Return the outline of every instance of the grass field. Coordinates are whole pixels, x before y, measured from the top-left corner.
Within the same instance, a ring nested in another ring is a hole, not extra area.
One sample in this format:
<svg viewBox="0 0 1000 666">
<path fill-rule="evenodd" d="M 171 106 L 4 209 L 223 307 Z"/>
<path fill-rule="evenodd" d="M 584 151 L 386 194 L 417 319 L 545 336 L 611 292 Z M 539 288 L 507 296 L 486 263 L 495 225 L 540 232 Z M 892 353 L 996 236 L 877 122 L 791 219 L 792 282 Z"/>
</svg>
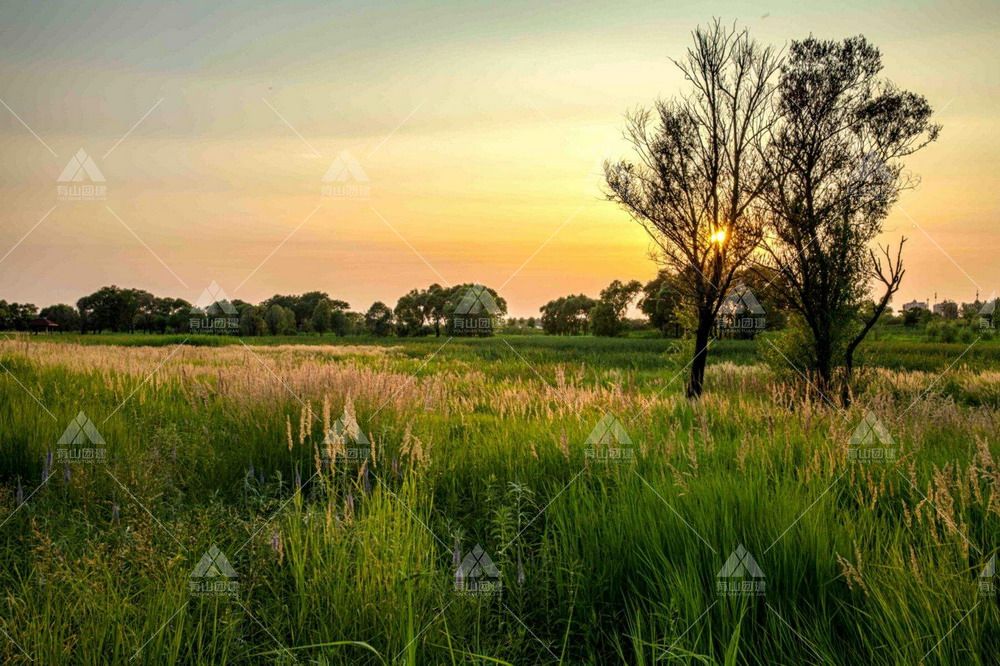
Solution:
<svg viewBox="0 0 1000 666">
<path fill-rule="evenodd" d="M 705 397 L 696 405 L 683 398 L 687 346 L 672 340 L 521 337 L 478 339 L 367 340 L 300 337 L 243 343 L 233 339 L 103 335 L 0 340 L 0 543 L 3 549 L 0 653 L 5 663 L 292 663 L 335 664 L 579 663 L 806 664 L 996 664 L 1000 653 L 1000 616 L 992 573 L 999 522 L 1000 343 L 936 344 L 886 338 L 869 343 L 855 404 L 847 411 L 803 398 L 794 370 L 776 371 L 759 361 L 768 338 L 713 345 Z M 455 575 L 478 544 L 497 567 L 480 569 L 492 584 L 473 589 Z M 851 441 L 869 423 L 875 438 Z"/>
</svg>

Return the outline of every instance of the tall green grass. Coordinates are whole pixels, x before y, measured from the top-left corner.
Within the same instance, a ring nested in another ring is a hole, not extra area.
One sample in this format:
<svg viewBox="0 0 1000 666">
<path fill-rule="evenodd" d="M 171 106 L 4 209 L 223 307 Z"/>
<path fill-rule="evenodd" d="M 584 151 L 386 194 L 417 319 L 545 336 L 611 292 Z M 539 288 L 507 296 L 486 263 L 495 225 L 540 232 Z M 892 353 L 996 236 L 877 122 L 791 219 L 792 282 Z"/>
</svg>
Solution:
<svg viewBox="0 0 1000 666">
<path fill-rule="evenodd" d="M 998 602 L 978 589 L 978 574 L 997 548 L 997 470 L 982 461 L 982 446 L 997 459 L 996 412 L 969 392 L 962 401 L 946 391 L 953 375 L 933 384 L 920 407 L 900 417 L 913 395 L 893 394 L 874 383 L 849 412 L 781 399 L 788 393 L 763 368 L 733 365 L 753 349 L 752 342 L 724 342 L 709 373 L 709 394 L 696 406 L 681 398 L 683 354 L 660 340 L 531 338 L 501 340 L 407 341 L 389 363 L 423 378 L 453 376 L 448 411 L 429 411 L 417 403 L 400 410 L 358 400 L 357 419 L 375 442 L 377 454 L 366 475 L 346 463 L 316 476 L 314 449 L 297 443 L 302 406 L 296 398 L 231 401 L 212 388 L 220 379 L 126 377 L 111 383 L 102 371 L 73 372 L 6 354 L 0 387 L 0 545 L 1 549 L 0 654 L 6 663 L 195 663 L 456 664 L 461 663 L 994 664 L 1000 647 Z M 91 417 L 107 444 L 107 463 L 58 466 L 40 487 L 45 460 L 71 419 L 81 410 Z M 849 464 L 847 439 L 870 405 L 888 421 L 901 458 L 886 465 Z M 501 570 L 502 593 L 476 597 L 453 590 L 454 548 L 466 552 L 479 542 Z M 731 552 L 742 544 L 752 553 L 767 578 L 764 596 L 719 595 L 716 577 Z M 236 596 L 197 596 L 188 589 L 193 568 L 214 543 L 238 572 Z M 632 461 L 588 458 L 588 434 L 605 413 L 617 414 L 631 439 Z M 372 358 L 319 357 L 323 363 L 374 364 Z M 573 406 L 574 395 L 601 388 L 600 400 Z M 424 462 L 405 452 L 415 436 L 428 453 Z M 309 443 L 322 442 L 322 426 L 307 422 Z M 526 388 L 524 405 L 504 391 Z M 289 451 L 285 429 L 291 420 L 295 442 Z M 334 393 L 336 417 L 347 396 Z M 18 507 L 18 484 L 30 498 Z M 322 395 L 300 395 L 318 405 Z"/>
</svg>

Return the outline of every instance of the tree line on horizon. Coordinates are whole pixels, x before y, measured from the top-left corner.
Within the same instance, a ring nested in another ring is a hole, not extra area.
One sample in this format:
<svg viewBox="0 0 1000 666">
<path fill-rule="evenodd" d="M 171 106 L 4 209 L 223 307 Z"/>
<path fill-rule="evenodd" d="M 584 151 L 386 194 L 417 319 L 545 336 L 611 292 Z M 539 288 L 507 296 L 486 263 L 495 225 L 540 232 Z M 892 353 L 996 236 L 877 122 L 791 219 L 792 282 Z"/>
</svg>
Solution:
<svg viewBox="0 0 1000 666">
<path fill-rule="evenodd" d="M 376 300 L 364 313 L 351 311 L 349 303 L 329 296 L 326 292 L 312 291 L 297 295 L 275 295 L 257 304 L 237 299 L 214 302 L 202 309 L 182 298 L 156 296 L 142 289 L 107 286 L 79 299 L 75 306 L 61 303 L 38 309 L 34 304 L 0 301 L 0 330 L 29 331 L 33 321 L 39 318 L 54 322 L 60 331 L 76 331 L 80 333 L 177 333 L 190 331 L 192 319 L 220 317 L 237 320 L 239 325 L 224 331 L 247 336 L 288 335 L 303 333 L 413 337 L 457 334 L 451 321 L 461 298 L 474 284 L 465 284 L 449 287 L 433 284 L 425 289 L 412 289 L 398 299 L 395 308 Z M 640 308 L 649 318 L 648 325 L 667 332 L 667 323 L 676 321 L 671 308 L 664 303 L 672 303 L 661 276 L 644 286 L 636 280 L 625 283 L 615 279 L 597 298 L 578 295 L 555 299 L 540 308 L 541 317 L 512 318 L 504 322 L 504 331 L 542 331 L 548 334 L 562 335 L 591 333 L 601 336 L 620 335 L 626 328 L 625 310 L 645 288 L 646 297 L 640 300 Z M 507 312 L 507 302 L 492 288 L 484 287 L 497 307 L 496 317 L 501 320 Z"/>
</svg>

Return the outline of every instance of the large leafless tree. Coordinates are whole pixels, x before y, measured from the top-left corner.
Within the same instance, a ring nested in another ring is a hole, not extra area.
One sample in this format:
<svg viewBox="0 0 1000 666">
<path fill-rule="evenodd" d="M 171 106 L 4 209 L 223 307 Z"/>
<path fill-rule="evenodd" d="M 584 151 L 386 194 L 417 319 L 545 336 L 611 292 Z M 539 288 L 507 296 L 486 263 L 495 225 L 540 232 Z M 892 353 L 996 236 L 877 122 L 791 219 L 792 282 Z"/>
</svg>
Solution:
<svg viewBox="0 0 1000 666">
<path fill-rule="evenodd" d="M 782 68 L 777 95 L 779 120 L 773 127 L 764 162 L 769 171 L 766 199 L 770 208 L 766 250 L 769 266 L 780 274 L 788 302 L 804 323 L 812 346 L 806 356 L 816 384 L 825 397 L 835 389 L 835 372 L 842 367 L 841 401 L 849 404 L 854 352 L 895 295 L 903 275 L 902 240 L 894 253 L 889 246 L 872 249 L 885 219 L 902 190 L 915 185 L 915 178 L 904 172 L 901 160 L 937 138 L 940 127 L 931 123 L 931 107 L 923 97 L 898 88 L 881 78 L 882 60 L 879 50 L 861 36 L 839 41 L 824 41 L 811 38 L 793 42 Z M 874 308 L 862 308 L 862 302 L 871 296 Z"/>
<path fill-rule="evenodd" d="M 656 102 L 655 107 L 628 114 L 625 135 L 635 150 L 635 160 L 604 165 L 609 199 L 616 202 L 644 227 L 656 244 L 666 269 L 683 277 L 684 300 L 696 317 L 695 346 L 687 389 L 688 397 L 701 396 L 710 336 L 718 310 L 731 289 L 736 272 L 744 266 L 761 241 L 764 224 L 759 202 L 768 174 L 759 143 L 768 136 L 773 119 L 772 90 L 780 59 L 772 48 L 759 45 L 747 32 L 716 22 L 693 33 L 693 45 L 682 60 L 676 62 L 691 89 L 680 99 Z"/>
</svg>

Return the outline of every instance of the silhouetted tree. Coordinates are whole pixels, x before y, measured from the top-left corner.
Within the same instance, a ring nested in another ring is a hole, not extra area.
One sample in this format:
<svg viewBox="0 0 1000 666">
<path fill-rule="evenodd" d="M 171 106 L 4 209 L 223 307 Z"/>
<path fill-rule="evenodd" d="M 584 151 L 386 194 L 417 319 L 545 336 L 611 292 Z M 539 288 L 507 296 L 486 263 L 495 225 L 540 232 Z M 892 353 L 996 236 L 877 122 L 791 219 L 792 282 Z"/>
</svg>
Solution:
<svg viewBox="0 0 1000 666">
<path fill-rule="evenodd" d="M 393 316 L 392 310 L 386 305 L 380 301 L 376 301 L 368 310 L 364 316 L 365 329 L 372 335 L 380 337 L 387 336 L 392 332 Z"/>
<path fill-rule="evenodd" d="M 311 316 L 311 326 L 312 330 L 322 335 L 331 329 L 332 321 L 332 310 L 329 299 L 324 298 L 316 303 Z"/>
<path fill-rule="evenodd" d="M 624 283 L 618 280 L 614 280 L 601 292 L 599 301 L 590 312 L 590 321 L 591 329 L 594 335 L 611 337 L 619 334 L 624 326 L 624 316 L 628 307 L 642 289 L 642 284 L 638 281 L 634 280 Z"/>
<path fill-rule="evenodd" d="M 692 88 L 686 96 L 672 102 L 658 101 L 653 111 L 643 109 L 628 116 L 626 136 L 635 149 L 637 161 L 604 165 L 610 200 L 615 201 L 644 227 L 658 245 L 664 265 L 675 273 L 692 276 L 683 285 L 686 304 L 693 309 L 696 322 L 694 353 L 686 395 L 697 398 L 702 393 L 709 338 L 718 310 L 730 290 L 735 272 L 746 263 L 762 237 L 763 219 L 757 203 L 767 180 L 760 145 L 773 121 L 771 80 L 779 65 L 773 49 L 759 45 L 745 32 L 715 22 L 694 32 L 694 45 L 677 65 Z"/>
<path fill-rule="evenodd" d="M 902 189 L 913 186 L 916 181 L 903 175 L 902 159 L 936 139 L 940 128 L 930 122 L 932 110 L 926 99 L 879 78 L 883 66 L 880 51 L 861 36 L 837 42 L 810 38 L 793 43 L 781 73 L 778 98 L 780 121 L 773 130 L 766 161 L 770 172 L 767 196 L 772 220 L 766 245 L 770 265 L 779 272 L 791 305 L 811 335 L 810 369 L 822 394 L 827 395 L 833 388 L 835 366 L 844 367 L 840 399 L 849 404 L 853 353 L 896 293 L 903 275 L 902 240 L 894 256 L 888 246 L 875 251 L 869 247 L 883 228 L 883 222 Z M 871 283 L 878 283 L 882 292 L 869 316 L 861 316 L 859 304 L 868 295 Z"/>
<path fill-rule="evenodd" d="M 597 305 L 597 301 L 583 294 L 576 294 L 555 299 L 547 303 L 540 308 L 541 316 L 541 323 L 544 333 L 552 335 L 571 335 L 584 333 L 587 329 L 591 310 Z"/>
<path fill-rule="evenodd" d="M 639 302 L 639 308 L 647 317 L 651 325 L 666 335 L 673 329 L 677 330 L 679 326 L 677 314 L 681 304 L 681 292 L 682 288 L 678 283 L 677 276 L 666 270 L 661 270 L 656 277 L 643 287 L 643 296 Z"/>
<path fill-rule="evenodd" d="M 268 307 L 264 316 L 268 328 L 271 335 L 286 335 L 295 334 L 297 330 L 295 316 L 294 312 L 290 309 L 274 303 Z"/>
<path fill-rule="evenodd" d="M 56 304 L 44 308 L 40 311 L 39 316 L 47 319 L 57 324 L 60 331 L 64 331 L 75 330 L 79 327 L 80 317 L 75 307 L 67 304 Z"/>
</svg>

